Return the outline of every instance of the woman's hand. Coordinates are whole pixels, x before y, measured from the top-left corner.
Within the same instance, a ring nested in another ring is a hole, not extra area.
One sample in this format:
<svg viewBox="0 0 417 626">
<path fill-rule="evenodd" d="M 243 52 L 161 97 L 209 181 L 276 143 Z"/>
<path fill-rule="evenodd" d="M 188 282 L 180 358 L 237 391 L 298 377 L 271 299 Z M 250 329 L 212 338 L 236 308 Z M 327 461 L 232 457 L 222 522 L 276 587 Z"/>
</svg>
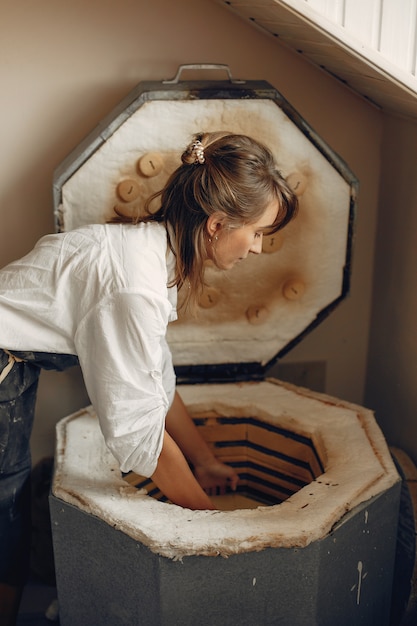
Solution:
<svg viewBox="0 0 417 626">
<path fill-rule="evenodd" d="M 236 490 L 239 478 L 234 469 L 216 458 L 190 416 L 180 396 L 176 393 L 171 407 L 166 416 L 166 429 L 185 457 L 194 469 L 192 474 L 197 486 L 203 490 L 202 495 L 206 497 L 226 492 L 226 489 Z M 167 480 L 181 482 L 171 466 L 171 473 L 166 476 Z M 193 497 L 193 505 L 187 504 L 188 508 L 202 508 L 201 503 L 196 506 L 196 502 Z M 210 508 L 208 505 L 203 508 Z M 180 503 L 177 499 L 175 503 Z"/>
<path fill-rule="evenodd" d="M 214 495 L 217 493 L 223 493 L 227 490 L 235 491 L 239 480 L 239 476 L 232 467 L 221 462 L 217 459 L 214 458 L 209 464 L 203 465 L 196 465 L 194 468 L 194 474 L 198 482 L 208 495 Z"/>
</svg>

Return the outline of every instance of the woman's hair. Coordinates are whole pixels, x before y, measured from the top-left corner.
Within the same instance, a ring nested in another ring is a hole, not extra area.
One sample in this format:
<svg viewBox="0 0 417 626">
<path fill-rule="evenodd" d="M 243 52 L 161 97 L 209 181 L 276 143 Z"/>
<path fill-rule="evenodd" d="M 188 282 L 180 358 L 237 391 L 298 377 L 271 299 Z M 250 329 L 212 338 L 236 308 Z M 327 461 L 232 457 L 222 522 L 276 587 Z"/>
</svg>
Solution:
<svg viewBox="0 0 417 626">
<path fill-rule="evenodd" d="M 130 219 L 116 217 L 111 221 L 158 222 L 166 224 L 171 249 L 177 255 L 175 283 L 179 288 L 187 280 L 190 286 L 188 299 L 194 300 L 202 287 L 207 243 L 206 223 L 209 217 L 216 212 L 223 213 L 223 226 L 234 228 L 257 222 L 273 200 L 277 198 L 279 208 L 276 220 L 267 234 L 275 233 L 286 225 L 296 214 L 298 206 L 297 198 L 280 173 L 269 149 L 248 136 L 223 132 L 208 132 L 195 135 L 192 141 L 182 155 L 182 164 L 172 174 L 163 189 L 150 197 L 145 204 L 146 215 Z M 160 208 L 155 212 L 150 211 L 150 203 L 160 196 Z"/>
</svg>

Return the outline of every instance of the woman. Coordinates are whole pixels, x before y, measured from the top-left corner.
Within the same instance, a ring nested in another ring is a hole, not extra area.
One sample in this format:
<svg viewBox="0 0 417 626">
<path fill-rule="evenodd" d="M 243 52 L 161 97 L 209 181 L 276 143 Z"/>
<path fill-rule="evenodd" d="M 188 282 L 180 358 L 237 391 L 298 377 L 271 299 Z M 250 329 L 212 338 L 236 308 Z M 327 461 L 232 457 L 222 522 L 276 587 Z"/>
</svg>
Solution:
<svg viewBox="0 0 417 626">
<path fill-rule="evenodd" d="M 275 232 L 288 223 L 297 211 L 297 199 L 280 174 L 269 150 L 249 137 L 225 133 L 204 133 L 197 136 L 182 155 L 182 162 L 162 191 L 149 199 L 146 208 L 159 197 L 160 209 L 136 220 L 118 215 L 109 224 L 88 226 L 66 233 L 45 236 L 26 257 L 7 266 L 0 273 L 0 449 L 0 536 L 7 539 L 0 551 L 0 580 L 13 585 L 20 582 L 21 564 L 14 573 L 9 564 L 18 563 L 15 550 L 21 546 L 23 493 L 30 473 L 29 440 L 40 368 L 63 369 L 79 361 L 91 402 L 95 408 L 106 443 L 123 470 L 150 477 L 171 502 L 193 509 L 214 509 L 206 490 L 217 485 L 235 489 L 239 478 L 233 469 L 217 460 L 199 434 L 175 389 L 175 377 L 170 353 L 165 337 L 168 323 L 176 319 L 177 288 L 184 286 L 187 306 L 194 306 L 204 283 L 204 264 L 209 259 L 220 269 L 225 271 L 252 253 L 261 253 L 263 235 Z"/>
</svg>

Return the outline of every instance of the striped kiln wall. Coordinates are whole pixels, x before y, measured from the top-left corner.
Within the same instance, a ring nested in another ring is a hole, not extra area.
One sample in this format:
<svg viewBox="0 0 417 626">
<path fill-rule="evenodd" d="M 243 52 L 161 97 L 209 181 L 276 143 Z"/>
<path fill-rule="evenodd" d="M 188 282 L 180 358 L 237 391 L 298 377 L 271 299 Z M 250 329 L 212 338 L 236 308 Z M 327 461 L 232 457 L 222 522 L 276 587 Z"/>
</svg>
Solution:
<svg viewBox="0 0 417 626">
<path fill-rule="evenodd" d="M 238 471 L 240 479 L 237 493 L 252 501 L 254 508 L 260 504 L 273 505 L 281 503 L 324 473 L 324 465 L 310 437 L 269 423 L 253 417 L 215 417 L 209 415 L 198 417 L 194 419 L 204 438 L 214 450 L 216 457 L 232 466 Z M 149 495 L 163 502 L 168 501 L 150 479 L 141 477 L 131 472 L 124 477 L 129 484 L 141 489 L 145 489 Z"/>
</svg>

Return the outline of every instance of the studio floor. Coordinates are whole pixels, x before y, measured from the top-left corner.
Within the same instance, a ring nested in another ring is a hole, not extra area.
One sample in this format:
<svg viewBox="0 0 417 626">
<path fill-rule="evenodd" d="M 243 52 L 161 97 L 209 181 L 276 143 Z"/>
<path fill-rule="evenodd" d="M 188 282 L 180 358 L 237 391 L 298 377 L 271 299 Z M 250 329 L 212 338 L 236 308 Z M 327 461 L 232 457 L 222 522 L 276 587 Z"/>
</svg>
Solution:
<svg viewBox="0 0 417 626">
<path fill-rule="evenodd" d="M 57 597 L 56 588 L 45 584 L 32 577 L 25 586 L 18 616 L 16 626 L 51 626 L 60 624 L 55 610 L 54 612 L 55 605 L 53 604 Z M 46 618 L 47 613 L 51 619 Z"/>
</svg>

